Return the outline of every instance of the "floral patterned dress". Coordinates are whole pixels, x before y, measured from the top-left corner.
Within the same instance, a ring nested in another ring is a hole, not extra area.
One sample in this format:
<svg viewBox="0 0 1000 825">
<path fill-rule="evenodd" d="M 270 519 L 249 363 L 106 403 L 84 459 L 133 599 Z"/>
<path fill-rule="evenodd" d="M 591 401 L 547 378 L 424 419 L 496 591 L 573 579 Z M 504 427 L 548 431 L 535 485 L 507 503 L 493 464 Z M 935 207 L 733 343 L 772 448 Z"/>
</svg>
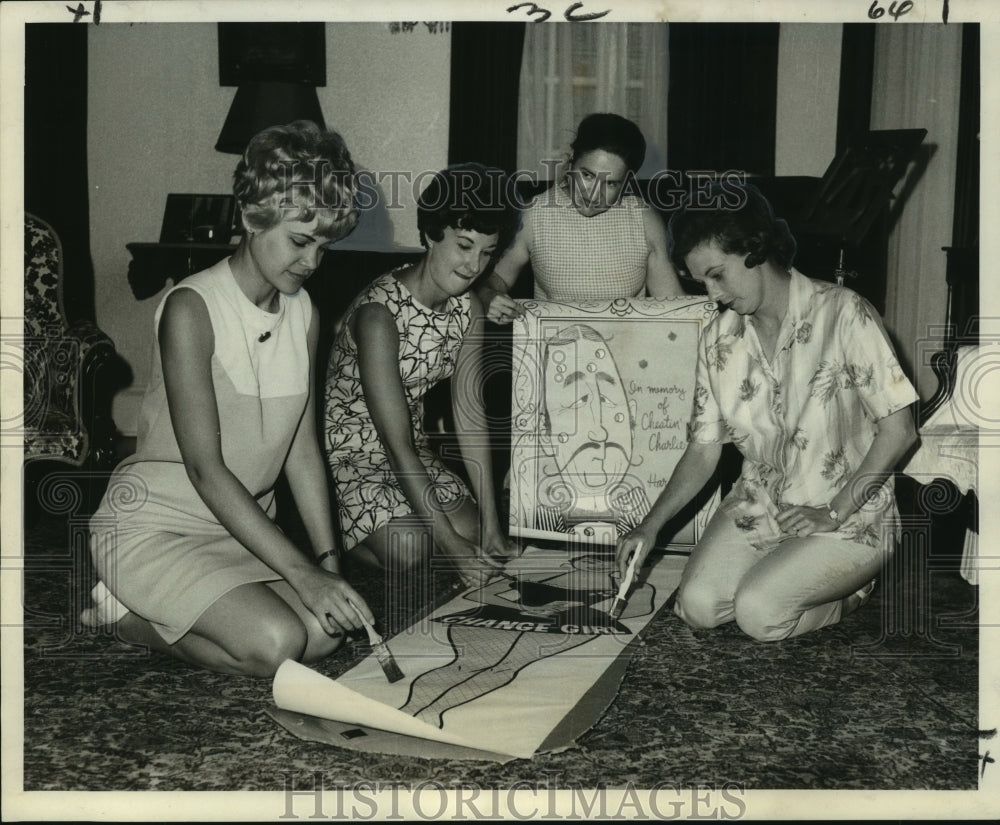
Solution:
<svg viewBox="0 0 1000 825">
<path fill-rule="evenodd" d="M 900 367 L 877 313 L 865 299 L 846 288 L 807 278 L 792 269 L 788 307 L 770 363 L 764 355 L 751 318 L 730 311 L 718 315 L 705 330 L 699 348 L 694 408 L 688 438 L 698 443 L 734 443 L 745 457 L 741 477 L 721 505 L 754 547 L 767 549 L 786 539 L 775 519 L 780 510 L 791 505 L 826 507 L 856 470 L 876 436 L 878 420 L 917 401 L 917 394 Z M 822 535 L 891 550 L 898 518 L 891 479 L 860 510 L 848 518 L 838 531 Z"/>
<path fill-rule="evenodd" d="M 392 272 L 378 277 L 349 307 L 335 340 L 327 370 L 324 431 L 327 456 L 336 488 L 338 514 L 346 551 L 351 549 L 391 519 L 414 513 L 391 467 L 371 417 L 360 381 L 357 346 L 350 331 L 350 320 L 363 304 L 380 303 L 394 316 L 399 336 L 399 371 L 407 401 L 415 447 L 434 484 L 438 501 L 445 505 L 469 495 L 461 480 L 445 468 L 428 444 L 422 425 L 422 399 L 428 390 L 454 373 L 457 356 L 471 322 L 469 294 L 451 298 L 440 313 L 419 304 Z"/>
</svg>

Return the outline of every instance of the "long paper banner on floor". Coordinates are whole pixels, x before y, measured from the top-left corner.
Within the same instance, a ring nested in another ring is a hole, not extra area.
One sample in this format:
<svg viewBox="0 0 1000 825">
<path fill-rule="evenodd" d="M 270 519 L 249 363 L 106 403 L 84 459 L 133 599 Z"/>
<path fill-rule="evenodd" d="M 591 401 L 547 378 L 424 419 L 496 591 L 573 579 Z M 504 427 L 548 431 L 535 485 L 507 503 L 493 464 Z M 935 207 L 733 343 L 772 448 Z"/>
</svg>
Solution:
<svg viewBox="0 0 1000 825">
<path fill-rule="evenodd" d="M 281 666 L 273 682 L 275 705 L 288 711 L 522 759 L 533 756 L 553 730 L 576 710 L 581 699 L 622 654 L 677 587 L 686 557 L 666 555 L 638 574 L 621 619 L 608 616 L 617 588 L 610 576 L 614 558 L 607 552 L 570 553 L 529 547 L 521 558 L 506 567 L 509 577 L 457 596 L 389 641 L 389 647 L 406 678 L 390 685 L 374 657 L 368 657 L 335 681 L 291 660 Z"/>
</svg>

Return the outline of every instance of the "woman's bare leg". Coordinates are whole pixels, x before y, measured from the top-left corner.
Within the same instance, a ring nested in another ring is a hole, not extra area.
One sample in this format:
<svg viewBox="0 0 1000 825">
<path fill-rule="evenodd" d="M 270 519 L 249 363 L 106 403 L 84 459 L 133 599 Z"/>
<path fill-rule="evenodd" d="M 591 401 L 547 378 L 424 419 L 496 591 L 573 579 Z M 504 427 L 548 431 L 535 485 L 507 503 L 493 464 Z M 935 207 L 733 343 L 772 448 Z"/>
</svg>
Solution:
<svg viewBox="0 0 1000 825">
<path fill-rule="evenodd" d="M 325 631 L 311 611 L 307 608 L 287 581 L 280 580 L 266 583 L 269 587 L 283 599 L 296 613 L 306 630 L 307 634 L 307 644 L 301 658 L 302 662 L 312 662 L 321 660 L 329 656 L 344 643 L 344 634 L 331 635 Z"/>
<path fill-rule="evenodd" d="M 191 664 L 217 672 L 270 677 L 285 659 L 301 660 L 307 646 L 308 634 L 305 625 L 285 600 L 264 583 L 249 583 L 231 590 L 207 608 L 188 633 L 172 644 L 167 643 L 147 621 L 131 612 L 118 621 L 118 629 L 123 639 L 176 657 Z"/>
</svg>

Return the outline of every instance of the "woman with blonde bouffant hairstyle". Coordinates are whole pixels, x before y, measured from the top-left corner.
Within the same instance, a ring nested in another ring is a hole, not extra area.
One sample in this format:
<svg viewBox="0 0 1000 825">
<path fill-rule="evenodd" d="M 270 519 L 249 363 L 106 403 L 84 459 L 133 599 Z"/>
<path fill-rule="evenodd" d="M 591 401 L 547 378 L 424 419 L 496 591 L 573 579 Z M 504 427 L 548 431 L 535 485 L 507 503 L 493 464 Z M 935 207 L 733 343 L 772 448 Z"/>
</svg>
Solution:
<svg viewBox="0 0 1000 825">
<path fill-rule="evenodd" d="M 121 638 L 215 671 L 271 677 L 283 660 L 312 661 L 327 656 L 341 644 L 345 633 L 374 618 L 364 601 L 340 574 L 338 545 L 333 528 L 324 462 L 317 440 L 312 383 L 319 327 L 317 312 L 302 284 L 316 271 L 326 248 L 352 231 L 357 221 L 353 163 L 341 137 L 304 121 L 265 130 L 253 138 L 237 166 L 233 181 L 244 233 L 232 256 L 176 285 L 156 309 L 152 376 L 141 407 L 136 453 L 118 467 L 91 525 L 93 557 L 100 579 L 93 592 L 94 606 L 83 613 L 86 624 L 115 624 Z M 275 525 L 274 484 L 283 471 L 313 547 L 301 550 Z M 114 506 L 116 488 L 129 483 L 143 489 L 142 505 L 121 513 Z"/>
</svg>

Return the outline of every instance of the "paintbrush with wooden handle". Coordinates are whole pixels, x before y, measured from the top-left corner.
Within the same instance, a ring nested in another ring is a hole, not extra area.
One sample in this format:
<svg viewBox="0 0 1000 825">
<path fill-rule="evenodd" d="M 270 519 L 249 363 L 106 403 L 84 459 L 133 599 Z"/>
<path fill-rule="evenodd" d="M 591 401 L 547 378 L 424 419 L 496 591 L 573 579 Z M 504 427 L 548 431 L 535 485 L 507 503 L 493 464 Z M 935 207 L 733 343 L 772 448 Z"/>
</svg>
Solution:
<svg viewBox="0 0 1000 825">
<path fill-rule="evenodd" d="M 366 630 L 373 654 L 380 665 L 387 679 L 391 683 L 401 680 L 404 676 L 395 659 L 382 638 L 375 630 L 371 623 L 369 623 L 361 611 L 352 601 L 348 600 L 348 602 L 357 614 Z"/>
<path fill-rule="evenodd" d="M 641 541 L 636 544 L 632 553 L 623 578 L 612 606 L 609 612 L 610 617 L 617 620 L 621 615 L 627 603 L 626 597 L 634 578 L 636 564 L 643 545 Z"/>
</svg>

